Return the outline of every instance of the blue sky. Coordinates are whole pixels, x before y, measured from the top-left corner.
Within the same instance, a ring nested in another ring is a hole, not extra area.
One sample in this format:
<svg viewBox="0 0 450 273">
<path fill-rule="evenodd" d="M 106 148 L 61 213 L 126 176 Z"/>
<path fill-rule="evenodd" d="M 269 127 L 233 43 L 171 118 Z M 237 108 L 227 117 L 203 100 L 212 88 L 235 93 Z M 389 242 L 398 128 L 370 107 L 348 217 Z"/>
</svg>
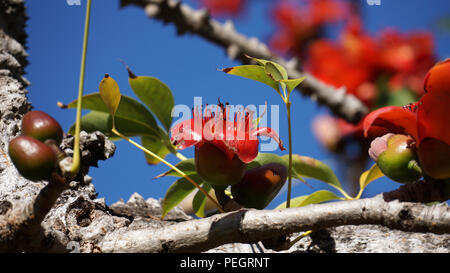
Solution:
<svg viewBox="0 0 450 273">
<path fill-rule="evenodd" d="M 194 96 L 201 96 L 204 103 L 216 103 L 219 96 L 232 104 L 250 105 L 279 104 L 281 120 L 286 113 L 278 95 L 271 89 L 259 83 L 218 72 L 217 68 L 234 66 L 239 64 L 229 60 L 222 49 L 192 35 L 177 36 L 174 27 L 147 18 L 142 9 L 135 7 L 120 9 L 118 0 L 93 0 L 86 72 L 85 93 L 97 92 L 99 83 L 105 73 L 109 73 L 118 83 L 123 94 L 134 96 L 128 84 L 127 74 L 119 59 L 124 60 L 136 74 L 156 77 L 168 85 L 174 94 L 176 104 L 194 105 Z M 33 1 L 27 0 L 29 20 L 27 28 L 29 61 L 26 77 L 33 83 L 27 88 L 30 92 L 28 96 L 35 109 L 45 111 L 55 117 L 67 131 L 74 122 L 75 110 L 61 110 L 56 105 L 56 101 L 69 102 L 76 98 L 78 83 L 85 8 L 83 0 L 81 6 L 69 6 L 65 0 Z M 170 178 L 152 179 L 167 169 L 164 165 L 150 166 L 145 163 L 144 154 L 126 142 L 117 142 L 117 151 L 113 158 L 99 163 L 99 169 L 93 168 L 90 173 L 100 197 L 105 197 L 108 205 L 122 198 L 126 200 L 136 191 L 144 197 L 162 198 L 174 179 Z M 425 1 L 421 0 L 381 0 L 381 6 L 362 5 L 365 16 L 365 25 L 369 32 L 376 33 L 381 27 L 395 27 L 403 31 L 425 30 L 434 32 L 438 58 L 450 57 L 450 32 L 440 32 L 435 26 L 436 19 L 450 14 L 450 2 L 446 0 Z M 311 121 L 319 113 L 327 113 L 326 109 L 295 93 L 292 98 L 294 152 L 320 159 L 336 169 L 336 161 L 318 142 L 311 133 Z M 271 1 L 252 0 L 244 15 L 235 20 L 236 30 L 267 41 L 273 29 L 268 10 Z M 369 197 L 384 191 L 395 189 L 400 185 L 384 179 L 371 184 L 364 195 Z M 309 188 L 298 182 L 293 189 L 293 196 L 303 195 L 321 189 L 331 189 L 322 183 L 308 181 L 315 188 Z M 287 123 L 282 120 L 280 126 L 280 136 L 287 142 Z M 273 207 L 285 200 L 286 193 L 282 192 L 269 207 Z M 182 152 L 189 157 L 193 157 L 193 148 Z M 175 156 L 169 156 L 168 160 L 174 163 L 179 162 Z M 195 4 L 192 0 L 186 3 Z"/>
</svg>

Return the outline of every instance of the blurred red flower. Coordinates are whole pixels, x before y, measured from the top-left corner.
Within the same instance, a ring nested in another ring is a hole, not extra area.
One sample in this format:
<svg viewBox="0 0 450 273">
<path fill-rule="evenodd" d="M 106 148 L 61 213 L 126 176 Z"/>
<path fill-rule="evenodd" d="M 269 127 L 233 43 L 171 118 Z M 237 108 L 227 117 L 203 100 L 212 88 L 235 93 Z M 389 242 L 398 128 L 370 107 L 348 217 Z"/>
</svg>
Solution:
<svg viewBox="0 0 450 273">
<path fill-rule="evenodd" d="M 199 0 L 204 7 L 208 9 L 211 14 L 216 16 L 227 15 L 237 15 L 243 8 L 246 2 L 246 0 Z"/>
<path fill-rule="evenodd" d="M 406 133 L 413 137 L 415 141 L 421 166 L 429 176 L 438 179 L 443 179 L 450 178 L 450 130 L 448 126 L 450 125 L 450 115 L 448 115 L 448 108 L 450 104 L 450 58 L 446 61 L 439 63 L 430 70 L 425 79 L 425 95 L 421 98 L 419 102 L 404 107 L 390 106 L 381 108 L 367 115 L 363 122 L 365 136 L 374 127 L 384 127 L 393 133 Z"/>
</svg>

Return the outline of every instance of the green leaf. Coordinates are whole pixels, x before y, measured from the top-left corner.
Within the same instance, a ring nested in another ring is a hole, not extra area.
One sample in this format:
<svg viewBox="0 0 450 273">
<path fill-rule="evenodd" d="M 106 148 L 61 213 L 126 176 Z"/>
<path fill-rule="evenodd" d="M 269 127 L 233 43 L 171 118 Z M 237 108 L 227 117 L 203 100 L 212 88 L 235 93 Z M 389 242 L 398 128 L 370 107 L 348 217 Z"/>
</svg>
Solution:
<svg viewBox="0 0 450 273">
<path fill-rule="evenodd" d="M 111 132 L 112 128 L 112 116 L 107 113 L 95 111 L 92 111 L 82 117 L 81 122 L 81 130 L 89 132 L 99 131 L 103 133 L 107 136 L 116 139 L 117 136 Z M 140 136 L 144 136 L 155 137 L 155 135 L 154 130 L 150 130 L 147 125 L 140 123 L 131 120 L 115 116 L 116 129 L 118 130 L 123 134 L 129 137 Z M 75 126 L 73 124 L 69 131 L 69 134 L 74 134 L 74 130 Z M 156 137 L 160 137 L 159 135 Z"/>
<path fill-rule="evenodd" d="M 111 77 L 107 74 L 106 74 L 100 83 L 99 88 L 100 95 L 104 103 L 107 107 L 111 115 L 114 116 L 117 109 L 118 109 L 121 98 L 120 90 L 118 85 L 116 81 Z"/>
<path fill-rule="evenodd" d="M 207 201 L 207 197 L 200 191 L 198 191 L 195 195 L 192 202 L 192 207 L 194 212 L 197 216 L 202 218 L 205 217 L 205 206 Z M 203 183 L 202 187 L 206 192 L 210 193 L 211 189 L 212 189 L 211 185 L 207 183 Z"/>
<path fill-rule="evenodd" d="M 308 195 L 302 196 L 295 198 L 291 200 L 291 207 L 301 207 L 306 206 L 312 204 L 318 204 L 329 201 L 334 200 L 343 200 L 343 199 L 332 192 L 325 190 L 320 190 Z M 277 207 L 277 209 L 281 209 L 286 208 L 286 202 L 284 202 Z"/>
<path fill-rule="evenodd" d="M 282 74 L 276 65 L 272 62 L 266 62 L 265 67 L 264 65 L 265 73 L 274 80 L 278 82 L 288 78 L 284 78 Z"/>
<path fill-rule="evenodd" d="M 195 159 L 193 158 L 189 159 L 187 159 L 182 161 L 175 165 L 178 169 L 182 171 L 187 175 L 189 176 L 190 175 L 197 174 L 195 164 Z M 166 172 L 156 177 L 157 178 L 165 176 L 170 176 L 181 177 L 181 175 L 177 172 L 172 169 L 171 169 Z"/>
<path fill-rule="evenodd" d="M 169 154 L 172 152 L 169 150 L 164 142 L 164 140 L 158 137 L 142 137 L 141 140 L 142 142 L 142 146 L 151 151 L 162 158 L 164 158 Z M 160 162 L 159 160 L 152 156 L 145 153 L 145 157 L 148 164 L 153 165 L 159 164 Z"/>
<path fill-rule="evenodd" d="M 342 186 L 335 174 L 327 165 L 320 161 L 309 157 L 294 154 L 292 156 L 293 168 L 299 175 L 319 180 L 328 184 L 334 187 L 342 190 Z M 286 160 L 288 160 L 288 154 L 282 157 Z"/>
<path fill-rule="evenodd" d="M 280 80 L 281 79 L 286 80 L 288 79 L 288 74 L 285 68 L 279 64 L 278 63 L 267 60 L 255 58 L 254 57 L 246 56 L 249 58 L 253 60 L 265 68 L 267 63 L 271 63 L 278 71 L 278 72 L 281 76 Z"/>
<path fill-rule="evenodd" d="M 166 216 L 168 212 L 178 205 L 181 201 L 189 195 L 196 187 L 187 180 L 185 178 L 181 178 L 171 185 L 165 195 L 165 197 L 162 203 L 162 219 Z M 201 178 L 197 175 L 191 176 L 191 178 L 198 183 L 201 183 Z"/>
<path fill-rule="evenodd" d="M 224 72 L 231 75 L 234 75 L 261 82 L 271 87 L 277 91 L 279 93 L 280 93 L 279 88 L 279 83 L 268 76 L 265 71 L 264 67 L 257 65 L 244 65 L 242 66 L 238 66 L 230 68 L 226 68 L 222 70 Z"/>
<path fill-rule="evenodd" d="M 291 93 L 299 84 L 303 82 L 305 78 L 303 76 L 302 78 L 287 80 L 281 80 L 282 83 L 286 84 L 288 91 L 288 93 Z"/>
<path fill-rule="evenodd" d="M 130 97 L 122 95 L 118 108 L 115 114 L 116 128 L 122 133 L 128 136 L 159 136 L 169 138 L 161 134 L 155 119 L 150 111 L 143 105 L 136 100 Z M 107 107 L 104 103 L 99 93 L 94 93 L 83 96 L 82 101 L 82 108 L 84 109 L 93 110 L 97 112 L 110 113 Z M 107 128 L 107 124 L 101 124 L 99 122 L 95 123 L 99 126 L 98 130 L 109 134 L 109 132 L 104 132 L 103 129 Z M 64 107 L 71 108 L 76 108 L 77 100 L 75 100 Z M 130 124 L 125 127 L 123 121 L 121 126 L 119 126 L 119 120 L 128 120 Z M 133 134 L 130 132 L 142 132 L 142 134 Z M 125 128 L 130 128 L 132 131 L 125 131 Z M 138 127 L 133 130 L 132 126 Z"/>
<path fill-rule="evenodd" d="M 280 164 L 284 166 L 288 169 L 289 168 L 289 164 L 285 157 L 281 157 L 276 154 L 264 153 L 259 153 L 257 157 L 251 162 L 247 165 L 247 169 L 250 169 L 257 168 L 270 163 L 276 163 Z M 304 180 L 293 167 L 292 173 L 292 177 L 300 180 L 304 182 Z"/>
<path fill-rule="evenodd" d="M 402 88 L 404 89 L 397 90 L 393 92 L 389 92 L 388 95 L 388 100 L 387 105 L 398 106 L 403 106 L 413 102 L 417 101 L 418 99 L 417 95 L 412 91 L 406 88 Z"/>
<path fill-rule="evenodd" d="M 384 175 L 379 168 L 377 164 L 374 164 L 369 170 L 363 173 L 360 177 L 360 188 L 361 192 L 363 190 L 373 181 L 384 176 Z"/>
<path fill-rule="evenodd" d="M 155 78 L 146 76 L 137 76 L 132 75 L 129 79 L 129 83 L 132 89 L 137 96 L 156 116 L 159 119 L 166 130 L 169 131 L 172 122 L 172 118 L 171 113 L 174 106 L 174 100 L 173 95 L 171 91 L 166 84 Z"/>
</svg>

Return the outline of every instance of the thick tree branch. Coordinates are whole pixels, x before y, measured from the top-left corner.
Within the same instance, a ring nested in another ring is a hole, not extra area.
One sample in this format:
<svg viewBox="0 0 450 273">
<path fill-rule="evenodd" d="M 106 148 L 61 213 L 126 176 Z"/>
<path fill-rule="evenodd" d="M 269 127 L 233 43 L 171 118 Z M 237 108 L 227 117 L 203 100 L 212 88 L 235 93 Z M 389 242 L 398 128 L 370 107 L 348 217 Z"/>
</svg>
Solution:
<svg viewBox="0 0 450 273">
<path fill-rule="evenodd" d="M 0 252 L 2 252 L 18 250 L 27 245 L 31 245 L 30 241 L 34 238 L 38 237 L 41 222 L 42 222 L 47 214 L 53 206 L 60 195 L 68 186 L 66 182 L 60 177 L 54 177 L 40 192 L 34 200 L 27 203 L 19 202 L 14 206 L 10 205 L 13 209 L 7 210 L 5 214 L 0 216 Z"/>
<path fill-rule="evenodd" d="M 439 234 L 450 233 L 450 209 L 445 203 L 434 207 L 416 203 L 385 202 L 381 194 L 373 198 L 353 201 L 348 201 L 281 210 L 241 210 L 198 220 L 193 220 L 153 230 L 144 229 L 134 230 L 120 229 L 105 236 L 98 246 L 103 252 L 195 252 L 204 251 L 228 243 L 238 242 L 245 243 L 253 243 L 271 238 L 275 235 L 288 235 L 296 232 L 320 229 L 345 225 L 359 225 L 374 224 L 405 231 L 418 232 L 429 232 Z"/>
<path fill-rule="evenodd" d="M 250 38 L 236 31 L 231 21 L 228 21 L 224 24 L 210 18 L 208 12 L 204 10 L 196 10 L 176 0 L 121 0 L 121 6 L 125 6 L 133 4 L 143 7 L 148 16 L 167 23 L 173 23 L 176 27 L 179 35 L 188 32 L 197 35 L 225 48 L 230 59 L 238 59 L 245 63 L 251 61 L 245 55 L 249 55 L 255 57 L 265 59 L 269 59 L 279 63 L 287 68 L 289 76 L 293 78 L 306 77 L 303 83 L 300 85 L 298 90 L 303 94 L 309 96 L 318 103 L 326 105 L 335 115 L 353 123 L 357 123 L 368 111 L 367 107 L 354 96 L 346 93 L 345 88 L 337 89 L 318 80 L 313 76 L 300 70 L 297 60 L 287 61 L 273 54 L 264 43 L 260 42 L 257 38 Z"/>
</svg>

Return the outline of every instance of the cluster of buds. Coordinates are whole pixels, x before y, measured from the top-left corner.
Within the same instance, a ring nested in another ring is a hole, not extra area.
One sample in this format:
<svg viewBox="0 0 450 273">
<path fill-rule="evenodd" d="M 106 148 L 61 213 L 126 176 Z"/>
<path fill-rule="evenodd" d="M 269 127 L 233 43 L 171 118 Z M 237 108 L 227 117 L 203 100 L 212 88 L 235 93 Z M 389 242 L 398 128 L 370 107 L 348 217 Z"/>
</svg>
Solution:
<svg viewBox="0 0 450 273">
<path fill-rule="evenodd" d="M 41 111 L 32 111 L 24 115 L 22 122 L 22 134 L 10 141 L 8 150 L 11 160 L 21 175 L 26 178 L 32 181 L 49 180 L 57 170 L 58 162 L 65 157 L 59 146 L 63 138 L 63 131 L 59 123 L 53 118 L 47 114 Z"/>
</svg>

